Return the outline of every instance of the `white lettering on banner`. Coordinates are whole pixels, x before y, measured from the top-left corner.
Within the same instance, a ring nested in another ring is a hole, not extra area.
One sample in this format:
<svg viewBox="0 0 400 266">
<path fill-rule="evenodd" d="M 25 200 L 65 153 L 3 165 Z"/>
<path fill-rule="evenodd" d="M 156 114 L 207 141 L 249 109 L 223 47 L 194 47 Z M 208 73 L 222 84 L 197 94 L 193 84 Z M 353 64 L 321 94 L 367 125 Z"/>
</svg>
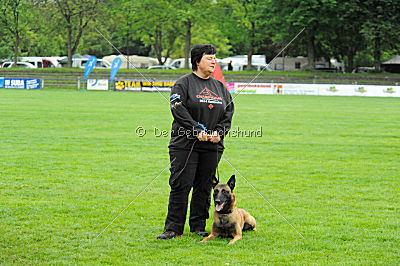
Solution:
<svg viewBox="0 0 400 266">
<path fill-rule="evenodd" d="M 24 84 L 24 80 L 11 80 L 11 86 L 19 87 L 22 86 L 23 88 Z"/>
<path fill-rule="evenodd" d="M 35 79 L 31 79 L 33 80 L 26 80 L 26 89 L 34 89 L 38 88 L 39 84 L 37 80 Z"/>
<path fill-rule="evenodd" d="M 352 85 L 330 84 L 305 84 L 283 83 L 255 83 L 251 84 L 243 83 L 234 83 L 234 93 L 247 94 L 267 94 L 271 95 L 275 94 L 290 95 L 313 95 L 336 96 L 359 96 L 382 97 L 400 97 L 400 86 L 380 85 Z"/>
<path fill-rule="evenodd" d="M 41 80 L 39 79 L 4 79 L 4 84 L 0 84 L 4 86 L 1 86 L 7 89 L 40 89 Z"/>
</svg>

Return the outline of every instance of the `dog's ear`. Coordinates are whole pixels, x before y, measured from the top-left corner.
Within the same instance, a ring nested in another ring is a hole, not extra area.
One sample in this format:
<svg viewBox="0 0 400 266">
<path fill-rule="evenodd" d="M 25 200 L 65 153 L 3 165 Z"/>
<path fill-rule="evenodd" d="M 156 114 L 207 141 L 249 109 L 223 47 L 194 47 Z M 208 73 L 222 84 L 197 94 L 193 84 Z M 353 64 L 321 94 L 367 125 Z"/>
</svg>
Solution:
<svg viewBox="0 0 400 266">
<path fill-rule="evenodd" d="M 232 175 L 230 179 L 228 180 L 227 184 L 230 188 L 232 192 L 233 191 L 235 186 L 235 175 Z"/>
<path fill-rule="evenodd" d="M 214 174 L 212 177 L 211 184 L 212 182 L 212 187 L 215 188 L 215 187 L 219 182 L 217 178 L 216 178 Z"/>
</svg>

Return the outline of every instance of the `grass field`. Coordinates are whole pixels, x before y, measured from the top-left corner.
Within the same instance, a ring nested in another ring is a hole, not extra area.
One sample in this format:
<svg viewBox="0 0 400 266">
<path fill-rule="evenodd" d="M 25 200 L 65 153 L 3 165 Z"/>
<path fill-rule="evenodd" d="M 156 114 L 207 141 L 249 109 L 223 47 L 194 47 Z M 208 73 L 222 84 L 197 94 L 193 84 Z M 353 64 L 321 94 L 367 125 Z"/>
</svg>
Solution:
<svg viewBox="0 0 400 266">
<path fill-rule="evenodd" d="M 159 136 L 160 131 L 168 131 L 171 123 L 168 102 L 157 93 L 128 93 L 106 92 L 0 90 L 0 264 L 214 264 L 218 265 L 249 264 L 376 264 L 394 265 L 400 263 L 400 182 L 399 178 L 400 124 L 400 99 L 388 98 L 243 95 L 237 97 L 233 128 L 238 131 L 262 129 L 262 137 L 231 136 L 225 140 L 227 148 L 218 170 L 224 182 L 235 172 L 237 177 L 236 193 L 239 207 L 245 208 L 257 219 L 259 232 L 246 232 L 241 240 L 232 246 L 227 246 L 228 239 L 217 239 L 204 244 L 197 244 L 201 238 L 189 233 L 187 227 L 182 238 L 166 241 L 156 240 L 155 236 L 162 232 L 168 201 L 168 137 Z M 148 131 L 144 137 L 137 136 L 136 129 L 140 126 Z M 213 221 L 209 220 L 206 227 L 209 231 Z"/>
</svg>

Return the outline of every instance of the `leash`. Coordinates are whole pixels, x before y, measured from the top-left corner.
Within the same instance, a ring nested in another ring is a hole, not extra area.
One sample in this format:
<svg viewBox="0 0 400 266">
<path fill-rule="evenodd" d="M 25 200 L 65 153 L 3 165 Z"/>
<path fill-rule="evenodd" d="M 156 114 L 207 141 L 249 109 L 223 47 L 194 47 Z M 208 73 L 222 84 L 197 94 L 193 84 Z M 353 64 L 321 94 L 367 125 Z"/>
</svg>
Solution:
<svg viewBox="0 0 400 266">
<path fill-rule="evenodd" d="M 186 161 L 183 167 L 179 173 L 174 179 L 174 180 L 178 178 L 182 173 L 186 167 L 191 154 L 193 152 L 194 146 L 198 140 L 196 139 L 193 143 L 190 150 L 188 155 L 186 159 Z"/>
<path fill-rule="evenodd" d="M 218 162 L 218 158 L 219 160 L 218 155 L 218 143 L 216 143 L 216 172 L 217 176 L 216 176 L 219 184 L 219 179 L 220 181 L 219 177 Z"/>
<path fill-rule="evenodd" d="M 196 139 L 193 143 L 186 159 L 185 163 L 183 167 L 174 180 L 180 176 L 186 167 L 189 160 L 191 154 L 192 154 L 194 147 L 194 146 L 198 141 L 198 139 Z M 218 161 L 218 151 L 219 151 L 218 147 L 218 143 L 216 143 L 216 177 L 219 183 L 219 178 Z M 195 122 L 206 132 L 207 132 L 207 128 L 202 124 L 199 122 Z"/>
</svg>

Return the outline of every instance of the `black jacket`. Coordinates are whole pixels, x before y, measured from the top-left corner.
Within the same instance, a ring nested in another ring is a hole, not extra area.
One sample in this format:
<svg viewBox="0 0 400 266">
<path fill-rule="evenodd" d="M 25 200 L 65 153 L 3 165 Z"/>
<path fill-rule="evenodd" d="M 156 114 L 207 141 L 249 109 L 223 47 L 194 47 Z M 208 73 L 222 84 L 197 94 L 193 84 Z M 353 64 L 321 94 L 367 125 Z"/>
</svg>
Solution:
<svg viewBox="0 0 400 266">
<path fill-rule="evenodd" d="M 171 103 L 171 111 L 174 118 L 172 125 L 171 138 L 169 145 L 170 150 L 190 149 L 197 138 L 197 134 L 202 130 L 206 129 L 209 134 L 213 131 L 218 131 L 222 141 L 217 144 L 208 141 L 202 142 L 198 141 L 194 146 L 194 150 L 216 151 L 218 146 L 218 151 L 224 150 L 223 139 L 231 127 L 231 123 L 234 110 L 234 105 L 230 93 L 221 82 L 211 77 L 208 79 L 203 79 L 191 72 L 177 80 L 171 91 L 170 101 Z"/>
</svg>

